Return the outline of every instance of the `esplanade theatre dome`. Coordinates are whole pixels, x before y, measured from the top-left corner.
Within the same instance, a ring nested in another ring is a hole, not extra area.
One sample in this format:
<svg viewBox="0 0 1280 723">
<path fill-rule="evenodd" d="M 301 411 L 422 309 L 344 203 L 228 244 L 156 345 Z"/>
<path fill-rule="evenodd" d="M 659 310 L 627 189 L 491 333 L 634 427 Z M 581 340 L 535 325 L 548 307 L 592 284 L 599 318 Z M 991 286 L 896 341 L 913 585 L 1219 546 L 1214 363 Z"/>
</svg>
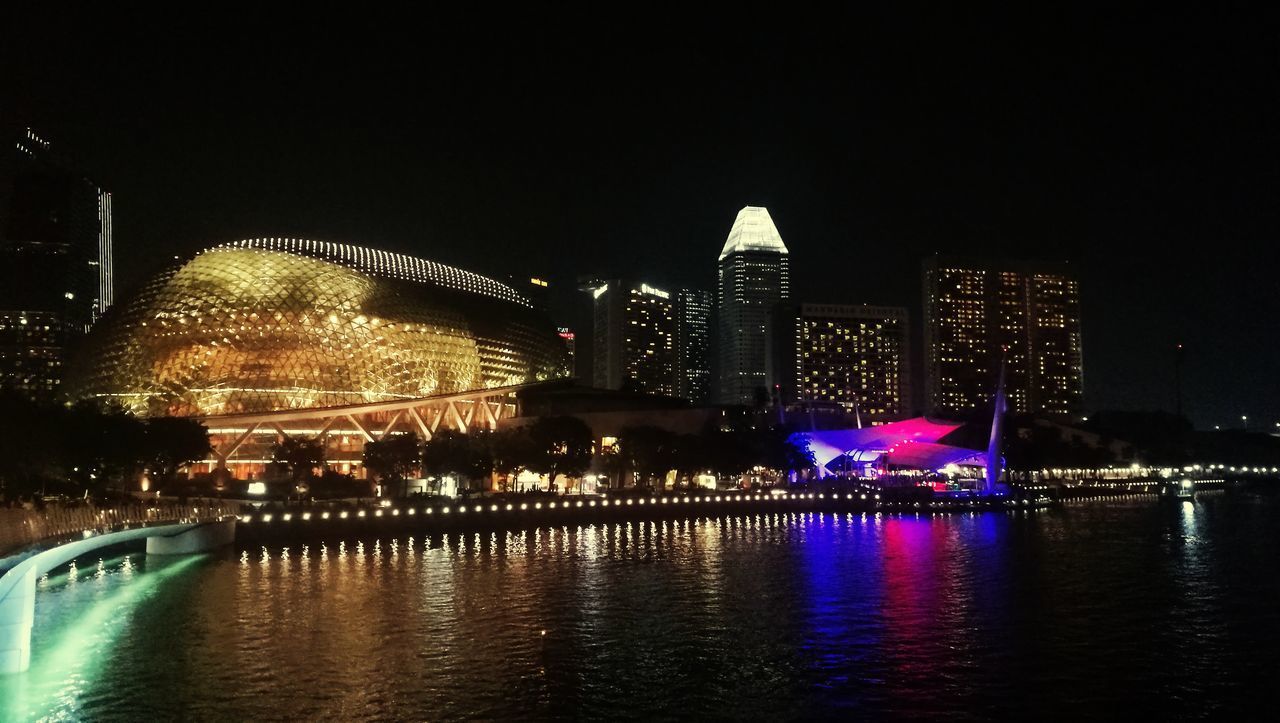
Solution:
<svg viewBox="0 0 1280 723">
<path fill-rule="evenodd" d="M 164 271 L 106 314 L 93 329 L 67 377 L 68 397 L 109 400 L 140 415 L 196 416 L 305 409 L 401 400 L 529 383 L 568 375 L 566 350 L 549 321 L 512 287 L 474 273 L 406 255 L 336 243 L 274 238 L 239 241 L 204 250 Z"/>
</svg>

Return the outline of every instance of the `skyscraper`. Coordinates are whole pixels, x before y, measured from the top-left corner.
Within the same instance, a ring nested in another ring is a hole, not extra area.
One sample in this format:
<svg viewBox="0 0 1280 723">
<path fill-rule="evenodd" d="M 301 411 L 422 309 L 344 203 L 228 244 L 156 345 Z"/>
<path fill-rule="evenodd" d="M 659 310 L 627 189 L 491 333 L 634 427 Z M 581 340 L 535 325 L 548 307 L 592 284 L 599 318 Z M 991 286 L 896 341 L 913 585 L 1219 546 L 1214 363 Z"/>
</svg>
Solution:
<svg viewBox="0 0 1280 723">
<path fill-rule="evenodd" d="M 567 327 L 558 326 L 557 331 L 558 335 L 565 345 L 568 355 L 570 369 L 576 374 L 576 336 L 573 330 Z"/>
<path fill-rule="evenodd" d="M 905 416 L 910 407 L 908 312 L 904 307 L 805 303 L 779 305 L 769 321 L 769 339 L 771 351 L 769 382 L 777 385 L 782 404 L 811 404 L 837 406 L 848 412 L 857 412 L 864 421 L 891 421 Z"/>
<path fill-rule="evenodd" d="M 1079 292 L 1078 282 L 1063 265 L 983 262 L 935 257 L 926 261 L 924 270 L 925 368 L 928 408 L 939 413 L 963 413 L 989 408 L 1002 356 L 1006 359 L 1006 391 L 1010 412 L 1065 415 L 1079 413 L 1084 395 Z"/>
<path fill-rule="evenodd" d="M 767 364 L 766 327 L 769 314 L 777 304 L 789 298 L 789 252 L 766 208 L 747 206 L 738 213 L 720 254 L 718 263 L 717 322 L 718 402 L 726 404 L 752 404 L 767 398 L 766 368 Z"/>
<path fill-rule="evenodd" d="M 682 289 L 676 293 L 675 311 L 677 323 L 676 329 L 677 371 L 676 394 L 696 404 L 707 404 L 712 397 L 710 348 L 711 336 L 711 320 L 714 298 L 711 292 L 698 289 Z"/>
<path fill-rule="evenodd" d="M 49 398 L 61 383 L 63 365 L 68 351 L 113 301 L 111 195 L 73 170 L 70 164 L 52 152 L 49 142 L 30 129 L 25 129 L 11 150 L 14 172 L 4 181 L 9 184 L 3 234 L 0 244 L 0 382 L 32 398 Z"/>
<path fill-rule="evenodd" d="M 677 392 L 677 365 L 675 304 L 669 292 L 643 283 L 617 279 L 597 282 L 590 292 L 593 296 L 593 385 L 600 388 L 621 389 L 674 397 Z"/>
</svg>

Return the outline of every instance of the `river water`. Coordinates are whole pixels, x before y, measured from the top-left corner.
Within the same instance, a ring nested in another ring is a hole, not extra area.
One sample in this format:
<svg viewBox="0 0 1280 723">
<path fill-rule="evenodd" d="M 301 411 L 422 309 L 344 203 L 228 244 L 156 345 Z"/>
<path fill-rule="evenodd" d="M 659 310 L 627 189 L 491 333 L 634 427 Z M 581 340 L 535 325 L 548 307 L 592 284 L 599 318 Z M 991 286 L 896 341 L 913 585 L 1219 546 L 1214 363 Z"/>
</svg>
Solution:
<svg viewBox="0 0 1280 723">
<path fill-rule="evenodd" d="M 988 718 L 1138 714 L 1151 718 L 1250 715 L 1271 702 L 1280 663 L 1280 498 L 1237 492 L 1202 494 L 1194 504 L 1137 499 L 1079 503 L 1035 512 L 958 515 L 764 514 L 475 534 L 335 540 L 322 545 L 241 549 L 218 555 L 162 560 L 135 551 L 86 562 L 40 582 L 32 670 L 0 681 L 0 720 L 64 720 L 621 719 L 900 717 Z"/>
</svg>

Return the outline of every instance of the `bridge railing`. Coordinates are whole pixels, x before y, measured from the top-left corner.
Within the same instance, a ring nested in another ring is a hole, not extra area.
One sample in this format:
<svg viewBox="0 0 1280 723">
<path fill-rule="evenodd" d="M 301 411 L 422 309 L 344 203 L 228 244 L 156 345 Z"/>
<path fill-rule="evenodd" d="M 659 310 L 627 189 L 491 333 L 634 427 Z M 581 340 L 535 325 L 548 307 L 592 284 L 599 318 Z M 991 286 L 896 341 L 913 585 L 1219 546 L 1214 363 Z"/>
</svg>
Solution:
<svg viewBox="0 0 1280 723">
<path fill-rule="evenodd" d="M 88 531 L 103 531 L 160 522 L 176 522 L 215 519 L 239 513 L 239 505 L 211 501 L 183 504 L 153 504 L 137 503 L 106 506 L 80 505 L 49 505 L 42 509 L 0 509 L 0 555 L 46 540 L 78 534 Z"/>
</svg>

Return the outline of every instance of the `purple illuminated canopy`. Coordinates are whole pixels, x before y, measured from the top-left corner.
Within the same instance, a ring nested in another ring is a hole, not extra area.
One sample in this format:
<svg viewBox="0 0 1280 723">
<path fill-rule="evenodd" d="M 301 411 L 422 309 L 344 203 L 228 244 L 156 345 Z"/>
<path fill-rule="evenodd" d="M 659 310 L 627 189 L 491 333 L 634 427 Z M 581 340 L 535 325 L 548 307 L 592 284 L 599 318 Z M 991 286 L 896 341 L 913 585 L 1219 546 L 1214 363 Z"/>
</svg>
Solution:
<svg viewBox="0 0 1280 723">
<path fill-rule="evenodd" d="M 959 423 L 939 422 L 920 417 L 873 427 L 803 432 L 795 436 L 807 438 L 822 476 L 831 472 L 829 466 L 847 456 L 854 463 L 873 463 L 922 469 L 939 469 L 949 464 L 980 466 L 985 464 L 982 451 L 939 444 L 939 440 L 960 427 Z"/>
</svg>

